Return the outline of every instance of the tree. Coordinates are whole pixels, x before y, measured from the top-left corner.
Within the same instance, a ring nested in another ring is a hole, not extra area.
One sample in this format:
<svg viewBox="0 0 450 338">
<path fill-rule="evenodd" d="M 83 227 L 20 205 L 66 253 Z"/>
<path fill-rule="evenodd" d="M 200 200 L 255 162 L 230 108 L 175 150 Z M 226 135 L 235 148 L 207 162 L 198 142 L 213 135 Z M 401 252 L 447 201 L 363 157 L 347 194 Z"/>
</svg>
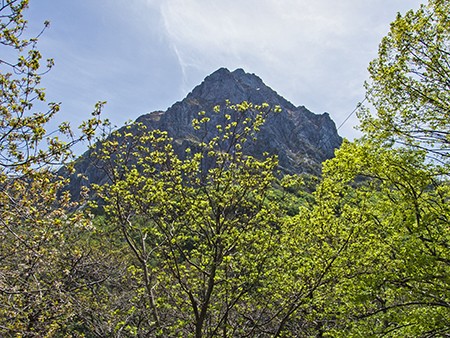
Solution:
<svg viewBox="0 0 450 338">
<path fill-rule="evenodd" d="M 247 112 L 268 108 L 257 107 L 244 103 L 235 107 L 229 107 L 226 117 L 229 121 L 224 127 L 218 126 L 219 136 L 206 138 L 186 149 L 186 159 L 179 158 L 174 152 L 172 141 L 165 132 L 154 131 L 146 132 L 144 126 L 140 125 L 141 131 L 119 133 L 104 144 L 100 151 L 103 159 L 113 159 L 117 165 L 111 169 L 112 184 L 98 188 L 107 205 L 105 210 L 110 219 L 118 225 L 136 259 L 136 268 L 142 275 L 154 334 L 209 336 L 231 334 L 248 330 L 245 318 L 239 315 L 265 273 L 265 263 L 273 256 L 277 235 L 277 209 L 267 204 L 266 195 L 272 182 L 276 161 L 274 157 L 261 161 L 242 155 L 242 145 L 260 126 L 263 120 L 263 112 L 253 115 Z M 194 120 L 194 129 L 205 129 L 210 118 L 201 113 L 200 120 Z M 125 149 L 120 149 L 118 142 L 119 137 Z"/>
<path fill-rule="evenodd" d="M 450 327 L 450 301 L 449 296 L 450 269 L 449 196 L 450 192 L 448 183 L 435 174 L 432 165 L 426 163 L 425 154 L 405 149 L 382 147 L 379 142 L 358 141 L 353 143 L 345 142 L 335 158 L 324 165 L 324 178 L 316 193 L 317 203 L 314 214 L 326 213 L 331 220 L 321 221 L 314 217 L 315 226 L 322 227 L 322 237 L 335 241 L 350 238 L 345 250 L 334 267 L 341 274 L 330 303 L 338 306 L 329 312 L 336 313 L 344 325 L 334 334 L 347 336 L 353 334 L 360 336 L 384 335 L 391 336 L 439 336 L 448 334 Z"/>
<path fill-rule="evenodd" d="M 330 242 L 349 239 L 344 251 L 334 266 L 339 278 L 328 301 L 334 305 L 327 310 L 343 324 L 329 331 L 330 335 L 383 336 L 447 336 L 450 332 L 450 288 L 450 230 L 448 163 L 450 92 L 449 76 L 450 8 L 448 2 L 431 0 L 427 6 L 423 5 L 416 11 L 410 11 L 404 16 L 398 15 L 380 46 L 379 55 L 369 66 L 371 81 L 367 86 L 369 99 L 375 109 L 374 115 L 367 108 L 361 115 L 361 129 L 365 134 L 359 141 L 345 142 L 334 158 L 324 164 L 323 179 L 315 194 L 316 202 L 311 219 L 321 231 L 320 236 Z"/>
<path fill-rule="evenodd" d="M 53 60 L 47 60 L 47 67 L 42 70 L 40 53 L 37 48 L 38 38 L 42 32 L 35 37 L 27 39 L 26 23 L 24 12 L 28 5 L 28 0 L 5 0 L 0 4 L 0 47 L 4 50 L 0 64 L 0 267 L 0 335 L 29 337 L 36 336 L 48 337 L 76 330 L 78 314 L 83 315 L 82 307 L 76 305 L 84 298 L 93 300 L 92 289 L 106 278 L 103 265 L 97 264 L 101 258 L 91 254 L 86 249 L 88 237 L 82 237 L 90 223 L 89 218 L 79 212 L 72 212 L 78 206 L 71 202 L 69 194 L 60 192 L 68 181 L 57 174 L 58 167 L 72 158 L 71 145 L 82 140 L 91 139 L 97 126 L 101 123 L 99 119 L 102 103 L 98 103 L 91 119 L 81 125 L 82 136 L 76 136 L 67 123 L 63 123 L 52 133 L 47 132 L 48 125 L 59 109 L 59 104 L 49 103 L 45 111 L 41 113 L 37 108 L 46 106 L 44 90 L 39 87 L 41 78 L 53 65 Z"/>
<path fill-rule="evenodd" d="M 280 184 L 275 175 L 277 159 L 266 155 L 261 160 L 243 153 L 247 142 L 252 142 L 270 109 L 266 104 L 259 106 L 244 102 L 236 105 L 217 106 L 213 112 L 200 112 L 198 118 L 193 120 L 194 133 L 188 142 L 175 141 L 159 130 L 148 131 L 143 124 L 132 124 L 112 134 L 102 145 L 94 147 L 92 156 L 97 159 L 97 165 L 110 179 L 110 183 L 97 187 L 109 223 L 120 231 L 134 257 L 129 269 L 143 281 L 135 293 L 144 301 L 135 301 L 142 306 L 130 308 L 130 313 L 147 314 L 141 321 L 131 320 L 124 322 L 120 328 L 142 337 L 150 335 L 206 337 L 221 336 L 268 336 L 279 337 L 298 336 L 320 332 L 328 323 L 317 320 L 316 293 L 330 281 L 329 273 L 345 242 L 327 250 L 310 248 L 317 239 L 314 227 L 307 228 L 290 218 L 283 206 L 282 193 L 272 193 L 275 183 Z M 280 183 L 287 187 L 299 180 L 294 177 L 287 177 Z M 184 144 L 181 153 L 175 152 L 174 144 Z"/>
<path fill-rule="evenodd" d="M 371 62 L 369 69 L 371 80 L 367 85 L 369 100 L 377 113 L 373 116 L 366 111 L 361 116 L 361 129 L 371 137 L 380 138 L 406 145 L 424 149 L 432 156 L 441 161 L 448 163 L 450 139 L 449 128 L 450 114 L 450 84 L 449 80 L 450 68 L 450 53 L 449 49 L 450 39 L 450 5 L 448 1 L 432 0 L 427 5 L 423 5 L 416 11 L 409 11 L 404 16 L 398 15 L 396 20 L 391 24 L 390 33 L 381 41 L 378 58 Z"/>
</svg>

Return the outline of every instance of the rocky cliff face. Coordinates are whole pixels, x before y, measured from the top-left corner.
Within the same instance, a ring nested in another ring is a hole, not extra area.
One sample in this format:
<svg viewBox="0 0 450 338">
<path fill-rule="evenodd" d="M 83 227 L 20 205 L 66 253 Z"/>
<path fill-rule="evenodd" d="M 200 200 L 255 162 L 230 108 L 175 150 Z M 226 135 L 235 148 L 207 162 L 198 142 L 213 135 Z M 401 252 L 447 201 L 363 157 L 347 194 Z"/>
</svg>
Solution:
<svg viewBox="0 0 450 338">
<path fill-rule="evenodd" d="M 246 101 L 256 104 L 267 103 L 271 106 L 279 105 L 283 109 L 281 113 L 270 115 L 260 132 L 255 143 L 248 146 L 246 151 L 253 156 L 261 157 L 264 152 L 278 155 L 280 169 L 286 173 L 302 173 L 319 174 L 322 161 L 333 157 L 335 149 L 339 147 L 342 141 L 330 116 L 326 113 L 319 115 L 314 114 L 302 106 L 296 107 L 267 86 L 263 82 L 257 75 L 246 73 L 242 68 L 231 72 L 227 69 L 221 68 L 209 76 L 181 101 L 176 103 L 164 112 L 158 111 L 140 116 L 136 121 L 144 123 L 149 129 L 158 129 L 167 131 L 171 137 L 175 139 L 177 144 L 185 144 L 195 133 L 191 124 L 192 119 L 198 117 L 197 112 L 202 111 L 208 111 L 217 105 L 223 105 L 227 99 L 232 103 L 239 103 Z M 78 161 L 76 168 L 79 173 L 85 174 L 90 182 L 100 183 L 102 179 L 98 172 L 89 165 L 89 158 L 85 156 Z M 70 189 L 76 194 L 76 189 Z"/>
</svg>

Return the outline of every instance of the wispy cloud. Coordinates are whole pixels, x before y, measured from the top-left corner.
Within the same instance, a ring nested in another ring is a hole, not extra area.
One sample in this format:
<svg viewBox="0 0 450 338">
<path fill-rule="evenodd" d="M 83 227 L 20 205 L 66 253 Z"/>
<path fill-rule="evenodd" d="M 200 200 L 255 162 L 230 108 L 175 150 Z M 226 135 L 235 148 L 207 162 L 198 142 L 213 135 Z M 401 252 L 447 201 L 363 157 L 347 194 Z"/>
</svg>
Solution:
<svg viewBox="0 0 450 338">
<path fill-rule="evenodd" d="M 418 3 L 413 1 L 408 4 L 400 1 L 376 0 L 365 2 L 358 0 L 343 0 L 339 1 L 321 0 L 312 1 L 308 0 L 245 0 L 214 1 L 204 0 L 172 0 L 159 3 L 162 17 L 168 38 L 172 44 L 189 85 L 189 77 L 197 79 L 196 73 L 205 74 L 221 66 L 232 68 L 241 67 L 256 73 L 296 104 L 303 104 L 316 112 L 331 111 L 338 123 L 364 95 L 362 84 L 367 77 L 366 68 L 369 61 L 375 56 L 379 40 L 388 30 L 390 21 L 394 20 L 396 12 Z"/>
</svg>

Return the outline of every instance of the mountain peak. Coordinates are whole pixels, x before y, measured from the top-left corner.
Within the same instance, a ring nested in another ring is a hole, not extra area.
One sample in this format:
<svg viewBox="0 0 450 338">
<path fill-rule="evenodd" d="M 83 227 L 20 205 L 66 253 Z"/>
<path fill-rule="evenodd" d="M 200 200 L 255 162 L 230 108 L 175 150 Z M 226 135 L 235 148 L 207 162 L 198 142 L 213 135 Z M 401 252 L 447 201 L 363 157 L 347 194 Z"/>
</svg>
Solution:
<svg viewBox="0 0 450 338">
<path fill-rule="evenodd" d="M 257 75 L 245 72 L 242 68 L 231 71 L 226 68 L 220 68 L 205 78 L 203 82 L 195 88 L 187 97 L 203 100 L 211 104 L 218 104 L 228 100 L 233 103 L 239 103 L 244 101 L 248 101 L 256 104 L 260 104 L 264 102 L 268 102 L 286 107 L 290 109 L 295 109 L 294 105 L 279 95 L 272 89 L 265 84 Z"/>
<path fill-rule="evenodd" d="M 211 81 L 215 81 L 227 78 L 230 78 L 239 81 L 248 82 L 249 80 L 255 83 L 254 84 L 258 83 L 262 83 L 262 81 L 259 77 L 254 74 L 245 72 L 242 68 L 238 68 L 231 72 L 228 68 L 223 67 L 218 69 L 205 78 L 205 82 Z"/>
</svg>

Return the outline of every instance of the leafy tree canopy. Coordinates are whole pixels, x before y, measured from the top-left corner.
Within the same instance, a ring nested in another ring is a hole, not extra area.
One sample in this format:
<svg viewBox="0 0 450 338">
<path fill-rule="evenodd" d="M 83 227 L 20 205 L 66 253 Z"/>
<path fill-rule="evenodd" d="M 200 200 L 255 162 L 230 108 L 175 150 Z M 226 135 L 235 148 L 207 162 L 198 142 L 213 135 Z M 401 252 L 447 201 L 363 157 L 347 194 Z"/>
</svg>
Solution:
<svg viewBox="0 0 450 338">
<path fill-rule="evenodd" d="M 450 40 L 450 2 L 440 0 L 431 0 L 427 5 L 423 5 L 416 11 L 409 11 L 403 17 L 399 14 L 391 26 L 390 32 L 381 42 L 379 50 L 379 57 L 370 63 L 369 70 L 372 80 L 366 84 L 369 100 L 375 109 L 376 114 L 370 115 L 367 110 L 360 116 L 362 121 L 361 128 L 369 137 L 391 141 L 417 148 L 425 149 L 429 155 L 448 164 L 450 139 L 449 129 L 450 117 L 450 54 L 449 50 Z"/>
<path fill-rule="evenodd" d="M 46 103 L 44 89 L 40 87 L 41 77 L 54 65 L 51 59 L 42 67 L 42 58 L 37 46 L 39 36 L 27 37 L 27 22 L 23 14 L 28 5 L 28 0 L 7 0 L 0 3 L 0 47 L 2 51 L 0 64 L 0 336 L 52 336 L 57 332 L 61 333 L 71 331 L 78 315 L 86 311 L 79 304 L 91 297 L 92 293 L 86 291 L 87 285 L 97 285 L 104 277 L 102 268 L 88 269 L 89 264 L 95 264 L 97 258 L 85 253 L 85 243 L 80 242 L 81 234 L 91 221 L 81 213 L 68 213 L 77 206 L 71 202 L 69 195 L 60 192 L 68 180 L 58 176 L 56 169 L 72 157 L 71 147 L 75 142 L 92 139 L 96 128 L 101 122 L 98 117 L 103 103 L 97 104 L 92 118 L 80 126 L 83 135 L 77 137 L 67 123 L 62 123 L 55 131 L 49 132 L 46 127 L 61 107 L 56 103 Z"/>
<path fill-rule="evenodd" d="M 450 288 L 450 194 L 448 178 L 450 90 L 450 9 L 448 1 L 431 0 L 416 11 L 410 11 L 393 22 L 389 33 L 381 42 L 378 56 L 369 66 L 371 81 L 367 84 L 368 96 L 375 113 L 365 109 L 361 114 L 362 139 L 344 143 L 334 158 L 324 164 L 323 179 L 315 195 L 317 204 L 313 207 L 314 221 L 322 230 L 324 238 L 349 238 L 348 246 L 335 267 L 342 275 L 334 290 L 336 298 L 329 301 L 339 306 L 334 309 L 345 325 L 329 332 L 334 335 L 377 336 L 447 336 L 450 331 Z"/>
</svg>

